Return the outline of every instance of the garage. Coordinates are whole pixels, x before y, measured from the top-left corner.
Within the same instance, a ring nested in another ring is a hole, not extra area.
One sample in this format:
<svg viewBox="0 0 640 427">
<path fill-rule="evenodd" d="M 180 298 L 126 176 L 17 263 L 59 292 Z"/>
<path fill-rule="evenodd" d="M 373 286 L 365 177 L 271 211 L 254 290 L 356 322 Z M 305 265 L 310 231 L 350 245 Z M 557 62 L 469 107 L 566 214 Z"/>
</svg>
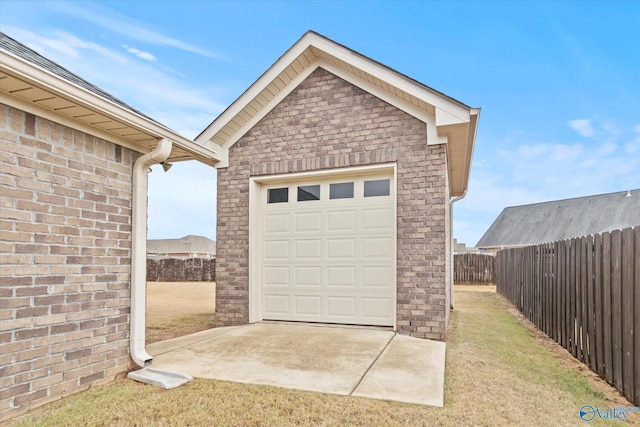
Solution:
<svg viewBox="0 0 640 427">
<path fill-rule="evenodd" d="M 479 111 L 317 33 L 308 32 L 281 57 L 195 139 L 198 143 L 219 147 L 217 169 L 216 325 L 231 326 L 270 320 L 389 326 L 400 334 L 422 338 L 445 340 L 452 299 L 451 248 L 452 203 L 466 194 Z"/>
<path fill-rule="evenodd" d="M 253 235 L 260 241 L 252 247 L 257 249 L 259 259 L 258 276 L 259 307 L 262 320 L 277 320 L 387 326 L 394 326 L 396 293 L 395 264 L 395 185 L 392 168 L 385 171 L 335 173 L 312 177 L 299 176 L 288 180 L 272 179 L 260 185 L 259 194 L 260 213 L 255 225 L 259 228 Z"/>
</svg>

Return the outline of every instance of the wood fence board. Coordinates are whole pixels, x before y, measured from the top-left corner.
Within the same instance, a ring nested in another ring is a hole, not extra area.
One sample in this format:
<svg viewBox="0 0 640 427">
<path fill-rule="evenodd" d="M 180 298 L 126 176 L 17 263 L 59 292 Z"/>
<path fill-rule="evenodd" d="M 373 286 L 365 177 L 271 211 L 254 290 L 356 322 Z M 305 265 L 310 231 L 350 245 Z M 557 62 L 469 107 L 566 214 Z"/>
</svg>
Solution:
<svg viewBox="0 0 640 427">
<path fill-rule="evenodd" d="M 611 304 L 612 300 L 611 291 L 611 233 L 603 233 L 603 245 L 602 250 L 603 256 L 602 260 L 603 296 L 603 328 L 604 350 L 605 380 L 613 385 L 613 366 L 612 343 L 612 319 Z"/>
<path fill-rule="evenodd" d="M 584 321 L 584 313 L 586 307 L 584 303 L 585 298 L 584 294 L 585 289 L 584 284 L 584 269 L 583 258 L 584 248 L 582 239 L 575 239 L 576 247 L 576 323 L 575 327 L 576 331 L 576 356 L 580 361 L 584 361 L 583 351 L 584 347 L 583 331 L 585 322 Z"/>
<path fill-rule="evenodd" d="M 577 307 L 578 294 L 577 287 L 577 252 L 576 244 L 574 239 L 571 240 L 570 267 L 570 277 L 569 281 L 570 287 L 569 289 L 571 298 L 570 299 L 570 322 L 569 326 L 570 330 L 571 346 L 570 350 L 575 358 L 577 355 L 577 343 L 576 345 L 577 338 L 576 329 Z"/>
<path fill-rule="evenodd" d="M 633 229 L 629 228 L 622 231 L 622 257 L 621 261 L 622 275 L 621 289 L 622 303 L 622 390 L 625 397 L 631 401 L 634 399 L 634 323 L 634 301 L 633 297 L 634 291 L 633 285 L 634 273 L 634 236 Z"/>
<path fill-rule="evenodd" d="M 622 384 L 623 380 L 622 371 L 622 285 L 622 270 L 621 266 L 622 260 L 622 235 L 620 230 L 616 230 L 611 233 L 611 238 L 612 242 L 611 246 L 612 288 L 612 344 L 613 366 L 613 374 L 614 386 L 622 391 Z"/>
<path fill-rule="evenodd" d="M 565 323 L 565 304 L 566 298 L 565 285 L 565 277 L 564 273 L 565 259 L 564 255 L 565 251 L 565 241 L 559 241 L 557 254 L 558 262 L 558 287 L 559 291 L 558 306 L 559 315 L 558 316 L 558 324 L 557 326 L 560 337 L 559 343 L 566 349 L 566 335 L 563 326 Z"/>
<path fill-rule="evenodd" d="M 640 406 L 640 227 L 635 227 L 634 232 L 634 245 L 635 249 L 634 264 L 634 329 L 635 333 L 634 342 L 634 387 L 635 393 L 632 402 L 638 406 Z"/>
<path fill-rule="evenodd" d="M 586 315 L 587 323 L 586 328 L 588 364 L 592 370 L 596 371 L 596 363 L 594 345 L 595 347 L 595 335 L 594 331 L 595 325 L 594 298 L 593 264 L 594 262 L 593 254 L 594 244 L 594 240 L 593 236 L 587 236 L 585 240 L 586 246 L 586 251 L 585 255 L 586 267 L 587 308 Z"/>
<path fill-rule="evenodd" d="M 595 341 L 594 350 L 596 362 L 596 372 L 602 377 L 604 377 L 604 365 L 603 354 L 604 350 L 603 345 L 603 316 L 602 287 L 602 236 L 598 234 L 594 238 L 594 303 L 595 323 L 594 327 Z"/>
</svg>

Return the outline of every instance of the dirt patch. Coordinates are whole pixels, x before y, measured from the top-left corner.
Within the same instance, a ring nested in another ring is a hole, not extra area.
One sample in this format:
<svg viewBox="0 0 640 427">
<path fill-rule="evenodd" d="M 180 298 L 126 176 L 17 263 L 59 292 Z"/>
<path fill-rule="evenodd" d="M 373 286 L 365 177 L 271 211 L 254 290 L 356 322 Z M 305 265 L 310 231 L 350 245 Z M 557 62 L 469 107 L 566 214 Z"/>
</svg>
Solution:
<svg viewBox="0 0 640 427">
<path fill-rule="evenodd" d="M 147 282 L 146 344 L 181 336 L 215 327 L 214 315 L 215 311 L 215 282 Z"/>
</svg>

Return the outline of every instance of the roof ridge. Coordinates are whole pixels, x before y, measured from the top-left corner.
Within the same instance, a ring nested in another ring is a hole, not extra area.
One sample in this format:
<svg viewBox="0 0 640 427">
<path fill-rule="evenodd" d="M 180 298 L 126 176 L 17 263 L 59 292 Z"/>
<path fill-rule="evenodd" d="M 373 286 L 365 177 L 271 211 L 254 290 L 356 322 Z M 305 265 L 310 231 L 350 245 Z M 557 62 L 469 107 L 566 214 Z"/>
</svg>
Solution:
<svg viewBox="0 0 640 427">
<path fill-rule="evenodd" d="M 599 194 L 593 195 L 578 196 L 574 197 L 570 197 L 563 199 L 545 201 L 541 202 L 537 202 L 519 205 L 509 206 L 504 208 L 505 210 L 514 208 L 527 207 L 537 205 L 550 204 L 581 199 L 593 198 L 611 195 L 618 194 L 625 194 L 629 192 L 633 193 L 636 192 L 640 192 L 640 189 L 632 189 L 630 190 L 625 190 Z"/>
</svg>

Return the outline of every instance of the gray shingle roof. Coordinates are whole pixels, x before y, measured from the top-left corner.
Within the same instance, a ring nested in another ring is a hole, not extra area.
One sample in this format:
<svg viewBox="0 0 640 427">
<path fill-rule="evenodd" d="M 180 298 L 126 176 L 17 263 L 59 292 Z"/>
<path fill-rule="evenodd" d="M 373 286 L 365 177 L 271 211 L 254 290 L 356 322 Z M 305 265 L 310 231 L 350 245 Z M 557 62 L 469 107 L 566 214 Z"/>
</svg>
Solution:
<svg viewBox="0 0 640 427">
<path fill-rule="evenodd" d="M 605 232 L 635 226 L 640 226 L 640 190 L 634 190 L 583 197 L 505 208 L 476 245 L 479 248 L 526 245 L 549 242 Z"/>
<path fill-rule="evenodd" d="M 44 57 L 28 47 L 12 38 L 4 33 L 0 32 L 0 49 L 7 51 L 30 63 L 39 67 L 55 75 L 114 103 L 144 117 L 157 123 L 156 121 L 110 94 L 80 77 L 54 62 Z"/>
<path fill-rule="evenodd" d="M 212 254 L 216 254 L 216 242 L 206 237 L 192 235 L 188 235 L 181 238 L 175 239 L 150 239 L 147 243 L 147 254 L 168 254 L 189 253 Z"/>
</svg>

